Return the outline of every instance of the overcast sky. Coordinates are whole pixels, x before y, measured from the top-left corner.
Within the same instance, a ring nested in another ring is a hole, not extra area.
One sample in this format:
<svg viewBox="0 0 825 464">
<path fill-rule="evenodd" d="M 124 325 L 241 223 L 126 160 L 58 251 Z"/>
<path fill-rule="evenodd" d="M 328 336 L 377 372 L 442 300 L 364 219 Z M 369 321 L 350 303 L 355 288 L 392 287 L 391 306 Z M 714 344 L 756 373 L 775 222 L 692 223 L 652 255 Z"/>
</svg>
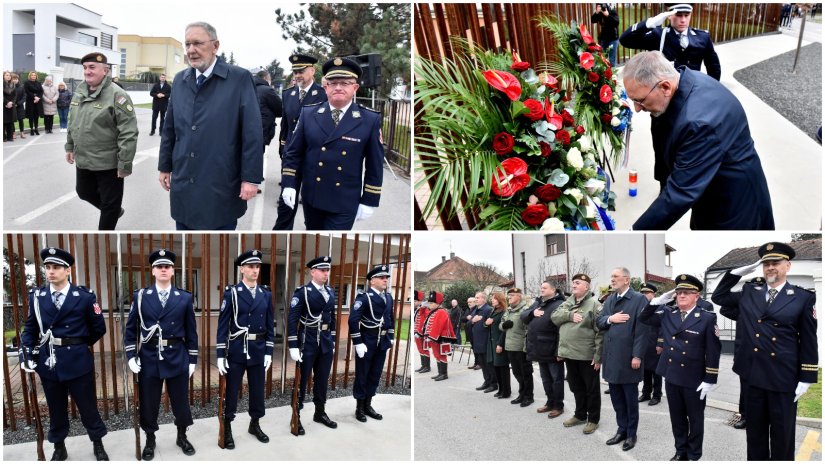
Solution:
<svg viewBox="0 0 825 464">
<path fill-rule="evenodd" d="M 187 2 L 146 0 L 136 3 L 125 3 L 109 0 L 75 0 L 74 3 L 101 15 L 104 23 L 118 28 L 118 34 L 132 34 L 144 36 L 171 37 L 183 43 L 185 26 L 194 21 L 205 21 L 216 28 L 220 42 L 219 52 L 223 51 L 228 56 L 233 51 L 237 65 L 246 68 L 265 66 L 277 58 L 285 70 L 289 71 L 288 58 L 297 45 L 293 40 L 282 40 L 282 30 L 276 22 L 275 9 L 280 8 L 286 12 L 293 13 L 306 8 L 297 2 L 245 2 Z"/>
<path fill-rule="evenodd" d="M 416 271 L 427 271 L 441 262 L 441 256 L 449 256 L 451 248 L 456 255 L 471 263 L 486 262 L 493 264 L 505 273 L 512 272 L 512 241 L 510 233 L 487 232 L 429 232 L 414 234 L 414 266 Z M 791 234 L 780 232 L 672 232 L 666 233 L 666 243 L 677 250 L 672 255 L 673 275 L 684 273 L 702 273 L 711 264 L 733 249 L 760 245 L 769 241 L 790 241 Z"/>
</svg>

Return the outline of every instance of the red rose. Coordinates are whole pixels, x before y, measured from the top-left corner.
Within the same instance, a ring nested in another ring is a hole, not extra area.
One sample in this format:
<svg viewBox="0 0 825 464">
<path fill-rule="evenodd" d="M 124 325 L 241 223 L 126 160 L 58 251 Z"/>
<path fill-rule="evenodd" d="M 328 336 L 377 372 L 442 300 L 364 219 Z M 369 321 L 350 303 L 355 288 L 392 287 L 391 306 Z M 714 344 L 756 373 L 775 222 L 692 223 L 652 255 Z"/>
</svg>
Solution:
<svg viewBox="0 0 825 464">
<path fill-rule="evenodd" d="M 610 80 L 612 77 L 612 71 L 610 67 L 609 67 L 605 70 L 604 75 L 605 79 Z"/>
<path fill-rule="evenodd" d="M 603 103 L 607 103 L 611 101 L 613 94 L 611 89 L 609 85 L 605 84 L 601 87 L 599 94 L 600 96 L 600 101 Z"/>
<path fill-rule="evenodd" d="M 542 119 L 544 116 L 544 111 L 543 106 L 541 102 L 533 99 L 528 99 L 523 102 L 530 112 L 524 116 L 528 118 L 532 121 L 536 121 Z"/>
<path fill-rule="evenodd" d="M 592 72 L 588 72 L 588 76 L 587 76 L 589 81 L 594 83 L 598 82 L 599 78 L 599 76 L 597 73 L 590 71 Z"/>
<path fill-rule="evenodd" d="M 513 62 L 511 66 L 512 70 L 520 72 L 525 71 L 530 68 L 530 63 L 528 62 L 521 61 L 517 52 L 514 50 L 512 52 Z"/>
<path fill-rule="evenodd" d="M 580 57 L 580 65 L 586 70 L 590 70 L 594 66 L 595 62 L 594 58 L 592 54 L 587 52 L 583 52 Z"/>
<path fill-rule="evenodd" d="M 504 160 L 501 164 L 501 168 L 497 168 L 493 174 L 491 189 L 492 193 L 502 197 L 510 197 L 527 186 L 530 181 L 530 177 L 527 173 L 528 168 L 526 162 L 519 158 L 514 157 Z"/>
<path fill-rule="evenodd" d="M 551 184 L 547 184 L 538 188 L 534 193 L 542 202 L 546 203 L 557 200 L 561 196 L 561 192 L 558 188 Z"/>
<path fill-rule="evenodd" d="M 521 216 L 525 223 L 531 226 L 537 226 L 542 224 L 549 216 L 549 211 L 546 205 L 542 204 L 537 204 L 533 205 L 530 205 L 522 211 Z"/>
<path fill-rule="evenodd" d="M 575 123 L 573 116 L 567 111 L 562 111 L 561 116 L 562 114 L 563 124 L 565 126 L 573 126 Z"/>
<path fill-rule="evenodd" d="M 503 71 L 493 70 L 483 71 L 484 77 L 489 84 L 496 89 L 505 93 L 509 99 L 513 101 L 517 100 L 521 94 L 521 89 L 520 84 L 517 78 L 511 74 Z"/>
<path fill-rule="evenodd" d="M 564 145 L 566 145 L 565 146 L 570 144 L 570 134 L 566 131 L 568 130 L 560 130 L 555 133 L 556 139 L 558 141 Z"/>
<path fill-rule="evenodd" d="M 552 153 L 552 149 L 550 145 L 545 142 L 539 142 L 540 147 L 541 151 L 541 156 L 546 158 L 547 157 Z"/>
<path fill-rule="evenodd" d="M 583 134 L 585 131 L 584 127 L 580 125 L 576 126 L 575 130 L 577 134 Z"/>
<path fill-rule="evenodd" d="M 601 117 L 602 122 L 605 124 L 610 124 L 612 119 L 612 115 L 610 114 L 603 114 Z"/>
<path fill-rule="evenodd" d="M 593 39 L 591 35 L 584 24 L 580 24 L 579 29 L 579 31 L 585 44 L 590 44 L 594 43 Z"/>
<path fill-rule="evenodd" d="M 499 155 L 505 155 L 511 152 L 513 148 L 514 144 L 514 140 L 513 136 L 506 132 L 502 132 L 495 135 L 493 141 L 493 148 L 495 152 Z"/>
</svg>

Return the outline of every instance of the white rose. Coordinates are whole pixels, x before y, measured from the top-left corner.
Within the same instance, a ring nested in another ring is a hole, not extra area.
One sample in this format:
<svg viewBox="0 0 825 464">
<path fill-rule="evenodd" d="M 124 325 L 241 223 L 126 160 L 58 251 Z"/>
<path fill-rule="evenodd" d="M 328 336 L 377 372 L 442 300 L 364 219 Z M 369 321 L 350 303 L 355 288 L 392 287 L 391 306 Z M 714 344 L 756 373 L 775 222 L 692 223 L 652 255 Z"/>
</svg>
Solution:
<svg viewBox="0 0 825 464">
<path fill-rule="evenodd" d="M 564 231 L 564 225 L 562 221 L 557 218 L 547 218 L 543 223 L 540 229 L 542 231 Z"/>
<path fill-rule="evenodd" d="M 611 125 L 614 127 L 618 127 L 621 123 L 620 119 L 616 117 L 613 117 L 611 121 Z"/>
<path fill-rule="evenodd" d="M 605 181 L 593 178 L 587 181 L 584 185 L 590 195 L 594 195 L 599 192 L 603 191 L 606 185 Z"/>
<path fill-rule="evenodd" d="M 585 206 L 585 210 L 586 218 L 592 218 L 596 217 L 597 213 L 596 208 L 593 204 L 589 204 Z"/>
<path fill-rule="evenodd" d="M 579 138 L 578 142 L 580 146 L 582 151 L 587 152 L 592 148 L 592 141 L 589 135 L 583 135 Z"/>
<path fill-rule="evenodd" d="M 575 147 L 571 147 L 566 156 L 567 164 L 577 170 L 581 170 L 584 164 L 584 162 L 580 151 Z"/>
<path fill-rule="evenodd" d="M 569 188 L 571 189 L 566 189 L 563 193 L 563 194 L 573 196 L 576 200 L 575 204 L 579 204 L 583 198 L 583 195 L 581 191 L 577 188 Z"/>
<path fill-rule="evenodd" d="M 617 116 L 619 113 L 620 112 L 620 108 L 616 106 L 614 106 L 612 110 L 612 115 Z"/>
</svg>

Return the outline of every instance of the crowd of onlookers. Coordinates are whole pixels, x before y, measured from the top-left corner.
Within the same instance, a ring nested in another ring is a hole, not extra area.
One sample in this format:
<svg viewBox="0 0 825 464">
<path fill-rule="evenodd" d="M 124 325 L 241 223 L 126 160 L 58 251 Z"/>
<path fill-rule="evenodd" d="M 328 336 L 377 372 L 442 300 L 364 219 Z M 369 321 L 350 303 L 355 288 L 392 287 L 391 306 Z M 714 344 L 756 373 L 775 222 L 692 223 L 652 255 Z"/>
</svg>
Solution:
<svg viewBox="0 0 825 464">
<path fill-rule="evenodd" d="M 54 83 L 52 76 L 44 76 L 42 83 L 38 78 L 38 73 L 34 71 L 29 72 L 26 81 L 21 83 L 19 75 L 10 71 L 4 71 L 3 76 L 3 106 L 4 142 L 14 141 L 17 137 L 16 123 L 19 129 L 19 137 L 24 140 L 27 130 L 31 136 L 40 135 L 41 118 L 46 135 L 53 133 L 54 119 L 57 114 L 61 133 L 67 131 L 72 92 L 64 82 Z"/>
</svg>

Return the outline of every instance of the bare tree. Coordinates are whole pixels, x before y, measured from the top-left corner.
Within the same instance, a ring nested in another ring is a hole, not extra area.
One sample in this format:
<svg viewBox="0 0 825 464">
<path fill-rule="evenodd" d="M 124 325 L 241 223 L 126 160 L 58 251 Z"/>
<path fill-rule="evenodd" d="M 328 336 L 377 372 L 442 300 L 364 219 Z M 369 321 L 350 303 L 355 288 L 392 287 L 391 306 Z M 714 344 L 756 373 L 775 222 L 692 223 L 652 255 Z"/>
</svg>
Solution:
<svg viewBox="0 0 825 464">
<path fill-rule="evenodd" d="M 525 292 L 529 295 L 535 296 L 539 294 L 541 283 L 548 280 L 554 283 L 558 291 L 564 293 L 569 292 L 570 279 L 573 275 L 581 273 L 587 274 L 592 279 L 598 278 L 599 273 L 586 256 L 572 258 L 570 264 L 569 275 L 565 268 L 552 263 L 547 259 L 541 260 L 532 273 L 528 273 L 525 277 Z"/>
<path fill-rule="evenodd" d="M 503 272 L 490 263 L 479 262 L 474 264 L 467 269 L 466 275 L 462 276 L 464 281 L 471 283 L 479 290 L 492 286 L 499 286 L 507 280 L 503 276 Z"/>
</svg>

